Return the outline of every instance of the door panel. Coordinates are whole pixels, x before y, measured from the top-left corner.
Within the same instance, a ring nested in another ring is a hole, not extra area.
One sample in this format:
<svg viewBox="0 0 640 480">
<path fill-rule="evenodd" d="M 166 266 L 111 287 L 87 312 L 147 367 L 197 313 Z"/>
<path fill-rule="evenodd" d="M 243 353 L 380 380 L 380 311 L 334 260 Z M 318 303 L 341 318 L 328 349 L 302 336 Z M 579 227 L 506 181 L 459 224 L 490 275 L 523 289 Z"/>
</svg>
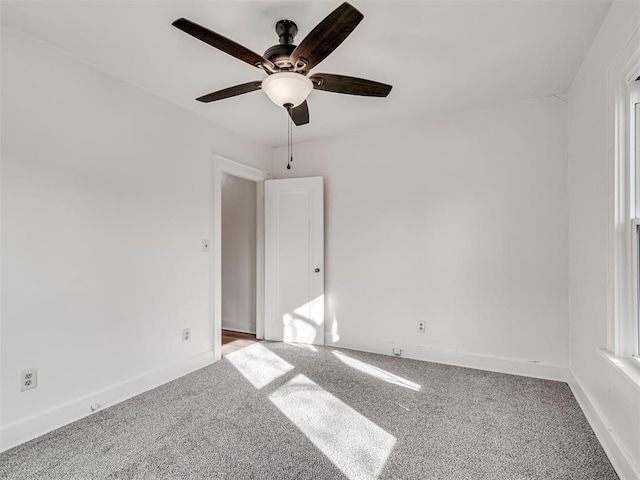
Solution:
<svg viewBox="0 0 640 480">
<path fill-rule="evenodd" d="M 323 249 L 324 245 L 323 228 L 323 177 L 293 179 L 271 180 L 265 181 L 265 339 L 270 340 L 324 345 L 324 280 Z"/>
</svg>

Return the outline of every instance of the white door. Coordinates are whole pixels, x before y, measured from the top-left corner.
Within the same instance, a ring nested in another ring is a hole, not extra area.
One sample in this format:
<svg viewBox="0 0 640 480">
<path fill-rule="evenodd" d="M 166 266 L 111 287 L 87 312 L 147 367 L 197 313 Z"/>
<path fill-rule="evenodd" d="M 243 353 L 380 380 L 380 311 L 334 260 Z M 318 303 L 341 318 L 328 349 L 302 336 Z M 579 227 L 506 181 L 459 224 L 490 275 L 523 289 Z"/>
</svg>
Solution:
<svg viewBox="0 0 640 480">
<path fill-rule="evenodd" d="M 264 337 L 268 340 L 324 345 L 324 268 L 323 177 L 265 180 L 265 314 Z"/>
</svg>

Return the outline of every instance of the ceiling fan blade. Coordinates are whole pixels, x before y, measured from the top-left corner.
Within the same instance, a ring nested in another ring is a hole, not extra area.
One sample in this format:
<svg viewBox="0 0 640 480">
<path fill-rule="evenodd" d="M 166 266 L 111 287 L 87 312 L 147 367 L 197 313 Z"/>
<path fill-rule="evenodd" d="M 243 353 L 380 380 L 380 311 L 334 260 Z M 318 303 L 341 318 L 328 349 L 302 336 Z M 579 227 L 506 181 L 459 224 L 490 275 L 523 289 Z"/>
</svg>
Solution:
<svg viewBox="0 0 640 480">
<path fill-rule="evenodd" d="M 309 114 L 308 105 L 305 99 L 304 102 L 289 111 L 289 114 L 294 123 L 298 126 L 310 123 L 309 122 Z"/>
<path fill-rule="evenodd" d="M 308 71 L 318 64 L 339 46 L 349 35 L 355 28 L 363 18 L 363 14 L 349 4 L 345 2 L 336 9 L 317 25 L 302 41 L 295 49 L 290 56 L 290 60 L 297 70 L 303 72 Z"/>
<path fill-rule="evenodd" d="M 266 67 L 270 70 L 275 69 L 274 64 L 262 56 L 231 40 L 206 28 L 199 25 L 185 18 L 181 18 L 174 21 L 172 25 L 190 35 L 230 55 L 258 68 Z"/>
<path fill-rule="evenodd" d="M 354 95 L 378 97 L 386 97 L 392 89 L 392 86 L 369 80 L 359 78 L 340 75 L 319 73 L 309 77 L 314 85 L 314 89 L 338 93 Z"/>
<path fill-rule="evenodd" d="M 261 88 L 261 81 L 254 81 L 243 84 L 234 86 L 205 95 L 198 98 L 195 100 L 205 103 L 207 103 L 243 94 L 258 90 Z"/>
</svg>

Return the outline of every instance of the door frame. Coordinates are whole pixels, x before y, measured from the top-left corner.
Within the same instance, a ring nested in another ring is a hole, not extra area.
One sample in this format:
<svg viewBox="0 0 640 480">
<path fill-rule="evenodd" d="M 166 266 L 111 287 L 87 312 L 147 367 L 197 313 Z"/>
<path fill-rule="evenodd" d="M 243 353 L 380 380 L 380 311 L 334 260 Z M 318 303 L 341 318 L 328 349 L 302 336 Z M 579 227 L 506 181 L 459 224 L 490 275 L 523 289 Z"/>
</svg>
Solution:
<svg viewBox="0 0 640 480">
<path fill-rule="evenodd" d="M 256 337 L 261 340 L 264 336 L 264 181 L 272 178 L 271 174 L 213 153 L 212 156 L 213 180 L 212 197 L 212 247 L 211 264 L 212 280 L 211 299 L 213 323 L 214 355 L 215 360 L 219 360 L 221 356 L 221 350 L 222 310 L 221 306 L 222 296 L 222 210 L 221 206 L 222 198 L 222 174 L 225 173 L 237 177 L 256 182 L 256 324 Z"/>
</svg>

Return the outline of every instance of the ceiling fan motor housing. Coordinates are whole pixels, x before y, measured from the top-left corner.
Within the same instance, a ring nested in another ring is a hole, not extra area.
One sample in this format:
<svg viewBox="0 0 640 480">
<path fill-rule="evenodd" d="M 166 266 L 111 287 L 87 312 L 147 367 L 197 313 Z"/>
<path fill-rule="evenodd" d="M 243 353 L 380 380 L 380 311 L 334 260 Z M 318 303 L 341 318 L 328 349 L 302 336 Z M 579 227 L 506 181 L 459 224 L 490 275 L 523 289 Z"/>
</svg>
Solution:
<svg viewBox="0 0 640 480">
<path fill-rule="evenodd" d="M 283 70 L 291 69 L 293 67 L 291 63 L 290 57 L 297 45 L 289 44 L 279 44 L 273 46 L 266 50 L 263 56 L 270 61 L 279 68 Z"/>
<path fill-rule="evenodd" d="M 294 38 L 298 31 L 296 23 L 290 20 L 283 19 L 278 21 L 276 24 L 275 30 L 279 37 L 279 44 L 273 46 L 266 50 L 263 56 L 282 70 L 287 70 L 293 68 L 290 57 L 296 47 L 293 43 Z"/>
</svg>

